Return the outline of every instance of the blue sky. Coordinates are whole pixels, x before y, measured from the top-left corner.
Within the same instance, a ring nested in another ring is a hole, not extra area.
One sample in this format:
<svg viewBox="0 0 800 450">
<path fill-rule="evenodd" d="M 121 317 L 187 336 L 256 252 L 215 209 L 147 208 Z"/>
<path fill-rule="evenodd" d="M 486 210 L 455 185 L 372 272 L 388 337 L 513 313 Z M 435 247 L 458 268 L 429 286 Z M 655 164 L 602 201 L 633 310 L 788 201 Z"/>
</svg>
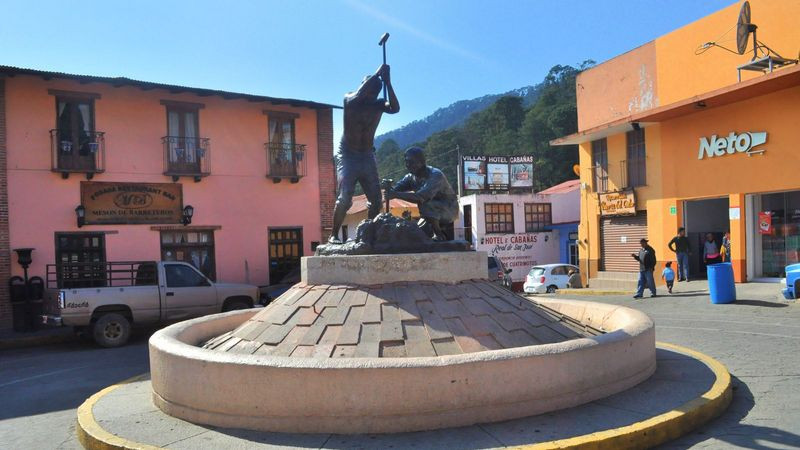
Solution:
<svg viewBox="0 0 800 450">
<path fill-rule="evenodd" d="M 538 83 L 554 64 L 577 64 L 586 59 L 604 61 L 733 3 L 729 0 L 559 0 L 537 1 L 441 0 L 426 1 L 340 0 L 250 1 L 47 1 L 31 2 L 0 0 L 4 18 L 0 33 L 0 64 L 102 76 L 124 76 L 143 80 L 341 104 L 343 93 L 356 88 L 363 76 L 376 70 L 382 59 L 377 41 L 384 31 L 391 34 L 387 49 L 388 62 L 392 67 L 392 77 L 401 105 L 400 113 L 382 118 L 379 134 L 420 118 L 455 101 Z M 335 112 L 336 137 L 340 135 L 341 112 Z M 709 40 L 720 34 L 710 29 Z"/>
</svg>

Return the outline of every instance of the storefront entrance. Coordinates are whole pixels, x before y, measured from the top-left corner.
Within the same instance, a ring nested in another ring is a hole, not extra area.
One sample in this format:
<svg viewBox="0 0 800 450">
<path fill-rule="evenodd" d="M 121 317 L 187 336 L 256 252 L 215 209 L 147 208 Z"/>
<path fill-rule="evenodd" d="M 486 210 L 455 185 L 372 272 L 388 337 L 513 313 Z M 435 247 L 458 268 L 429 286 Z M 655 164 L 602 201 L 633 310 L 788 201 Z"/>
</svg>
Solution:
<svg viewBox="0 0 800 450">
<path fill-rule="evenodd" d="M 729 198 L 721 198 L 686 201 L 684 205 L 684 224 L 690 245 L 690 251 L 689 266 L 690 278 L 706 278 L 706 264 L 704 260 L 704 246 L 707 234 L 712 234 L 718 253 L 725 232 L 730 230 L 729 207 Z M 675 258 L 673 253 L 668 258 Z"/>
<path fill-rule="evenodd" d="M 748 272 L 752 272 L 755 278 L 777 279 L 785 276 L 785 266 L 791 264 L 800 262 L 800 191 L 780 192 L 782 193 L 759 194 L 748 196 L 748 205 L 752 205 L 748 219 L 748 233 L 752 247 L 752 262 L 748 268 Z"/>
</svg>

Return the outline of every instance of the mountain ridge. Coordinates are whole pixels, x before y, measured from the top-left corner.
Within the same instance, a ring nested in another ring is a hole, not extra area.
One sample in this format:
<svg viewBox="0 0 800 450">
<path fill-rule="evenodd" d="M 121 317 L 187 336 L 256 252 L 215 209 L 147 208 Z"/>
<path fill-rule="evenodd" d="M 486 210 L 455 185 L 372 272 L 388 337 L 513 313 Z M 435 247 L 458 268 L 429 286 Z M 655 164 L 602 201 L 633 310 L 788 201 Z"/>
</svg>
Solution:
<svg viewBox="0 0 800 450">
<path fill-rule="evenodd" d="M 407 147 L 424 141 L 433 134 L 453 127 L 462 125 L 472 114 L 484 110 L 501 98 L 510 96 L 523 98 L 523 106 L 529 106 L 537 100 L 541 90 L 541 84 L 525 86 L 502 93 L 496 94 L 489 94 L 475 98 L 456 101 L 445 107 L 439 108 L 424 118 L 415 120 L 403 126 L 380 135 L 375 138 L 375 147 L 380 148 L 381 144 L 390 139 L 394 140 L 401 148 Z"/>
</svg>

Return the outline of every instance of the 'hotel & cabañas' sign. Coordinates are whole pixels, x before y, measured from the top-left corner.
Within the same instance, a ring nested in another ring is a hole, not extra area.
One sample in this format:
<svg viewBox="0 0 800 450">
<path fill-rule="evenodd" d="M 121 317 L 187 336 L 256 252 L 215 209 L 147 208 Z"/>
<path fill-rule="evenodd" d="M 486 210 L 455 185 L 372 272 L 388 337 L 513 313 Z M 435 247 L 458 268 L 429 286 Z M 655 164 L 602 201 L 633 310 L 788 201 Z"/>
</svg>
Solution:
<svg viewBox="0 0 800 450">
<path fill-rule="evenodd" d="M 85 209 L 85 224 L 162 224 L 181 223 L 183 206 L 182 191 L 182 185 L 174 183 L 136 183 L 114 182 L 81 182 L 81 203 Z"/>
<path fill-rule="evenodd" d="M 599 198 L 600 212 L 601 216 L 632 215 L 636 215 L 636 205 L 634 191 L 621 191 L 619 192 L 614 192 L 600 193 Z"/>
</svg>

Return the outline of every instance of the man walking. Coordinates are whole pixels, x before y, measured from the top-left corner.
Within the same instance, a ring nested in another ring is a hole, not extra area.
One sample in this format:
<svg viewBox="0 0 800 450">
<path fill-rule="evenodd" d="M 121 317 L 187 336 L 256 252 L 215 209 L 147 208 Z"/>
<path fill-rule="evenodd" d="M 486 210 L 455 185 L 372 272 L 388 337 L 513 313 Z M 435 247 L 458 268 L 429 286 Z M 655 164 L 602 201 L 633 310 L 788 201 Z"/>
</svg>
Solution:
<svg viewBox="0 0 800 450">
<path fill-rule="evenodd" d="M 656 297 L 656 290 L 654 276 L 654 271 L 656 263 L 656 256 L 655 251 L 648 243 L 648 239 L 642 238 L 640 241 L 641 248 L 638 254 L 634 253 L 630 255 L 639 262 L 639 278 L 637 291 L 633 298 L 642 298 L 645 288 L 649 288 L 652 297 Z"/>
<path fill-rule="evenodd" d="M 688 281 L 689 273 L 689 241 L 685 234 L 685 228 L 681 226 L 678 230 L 678 235 L 673 238 L 668 244 L 670 250 L 676 253 L 678 265 L 678 281 Z"/>
</svg>

